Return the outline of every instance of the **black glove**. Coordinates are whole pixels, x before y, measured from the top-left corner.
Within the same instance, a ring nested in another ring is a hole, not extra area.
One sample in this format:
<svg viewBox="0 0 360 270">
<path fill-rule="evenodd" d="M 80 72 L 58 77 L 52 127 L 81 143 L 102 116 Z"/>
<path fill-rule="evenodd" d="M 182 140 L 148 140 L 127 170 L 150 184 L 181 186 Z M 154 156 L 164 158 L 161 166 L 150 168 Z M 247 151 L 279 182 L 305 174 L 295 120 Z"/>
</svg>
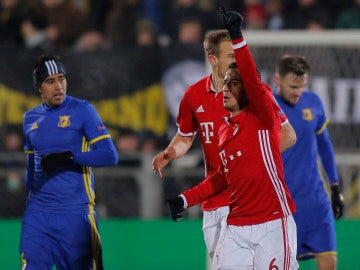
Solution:
<svg viewBox="0 0 360 270">
<path fill-rule="evenodd" d="M 243 37 L 241 30 L 243 21 L 243 16 L 239 13 L 235 11 L 229 11 L 229 12 L 223 7 L 220 8 L 220 13 L 223 19 L 225 26 L 228 31 L 230 35 L 231 39 L 237 39 Z"/>
<path fill-rule="evenodd" d="M 59 168 L 66 167 L 73 164 L 74 157 L 71 151 L 63 151 L 65 152 L 52 153 L 45 155 L 42 156 L 41 161 L 41 166 L 44 173 L 47 174 L 51 173 L 54 169 Z"/>
<path fill-rule="evenodd" d="M 343 200 L 343 195 L 341 194 L 339 185 L 331 185 L 331 200 L 334 217 L 336 220 L 340 219 L 340 218 L 343 214 L 344 205 Z"/>
<path fill-rule="evenodd" d="M 178 197 L 170 199 L 166 199 L 167 203 L 168 203 L 173 221 L 177 222 L 178 220 L 179 219 L 183 217 L 184 207 L 184 200 L 181 198 L 183 197 L 178 196 Z"/>
</svg>

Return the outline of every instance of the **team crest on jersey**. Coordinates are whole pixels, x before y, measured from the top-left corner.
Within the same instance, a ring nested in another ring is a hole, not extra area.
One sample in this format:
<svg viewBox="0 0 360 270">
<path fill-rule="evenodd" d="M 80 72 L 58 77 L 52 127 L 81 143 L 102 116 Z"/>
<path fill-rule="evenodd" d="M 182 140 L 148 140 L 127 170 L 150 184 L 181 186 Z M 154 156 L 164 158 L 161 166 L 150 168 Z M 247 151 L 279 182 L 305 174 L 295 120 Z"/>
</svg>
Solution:
<svg viewBox="0 0 360 270">
<path fill-rule="evenodd" d="M 70 126 L 71 122 L 70 121 L 70 115 L 64 115 L 59 117 L 58 127 L 64 128 Z"/>
<path fill-rule="evenodd" d="M 302 110 L 303 116 L 302 118 L 306 121 L 310 121 L 314 119 L 314 116 L 311 109 L 307 108 L 306 108 Z"/>
<path fill-rule="evenodd" d="M 38 128 L 38 124 L 36 122 L 32 124 L 31 129 L 32 130 L 37 129 Z"/>
</svg>

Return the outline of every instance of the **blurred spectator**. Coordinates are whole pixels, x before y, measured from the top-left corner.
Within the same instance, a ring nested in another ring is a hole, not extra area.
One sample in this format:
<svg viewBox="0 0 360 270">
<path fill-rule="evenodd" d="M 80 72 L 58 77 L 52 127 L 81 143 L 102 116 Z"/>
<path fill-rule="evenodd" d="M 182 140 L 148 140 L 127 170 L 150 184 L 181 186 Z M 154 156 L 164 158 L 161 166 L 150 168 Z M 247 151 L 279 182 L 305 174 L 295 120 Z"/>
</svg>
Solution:
<svg viewBox="0 0 360 270">
<path fill-rule="evenodd" d="M 144 18 L 148 19 L 152 21 L 156 30 L 159 34 L 162 34 L 166 32 L 165 21 L 166 15 L 171 5 L 171 1 L 167 0 L 143 0 L 141 5 L 140 8 L 141 10 L 140 15 L 143 19 Z"/>
<path fill-rule="evenodd" d="M 319 16 L 312 16 L 308 21 L 306 26 L 306 30 L 313 31 L 321 31 L 326 29 L 329 27 L 328 25 L 325 17 L 322 17 L 322 14 L 319 14 Z"/>
<path fill-rule="evenodd" d="M 85 16 L 81 9 L 70 0 L 37 0 L 34 4 L 34 8 L 38 15 L 43 16 L 47 20 L 48 24 L 45 32 L 48 40 L 49 40 L 59 49 L 67 49 L 72 47 L 80 34 L 83 30 L 85 26 Z"/>
<path fill-rule="evenodd" d="M 112 7 L 107 14 L 105 25 L 105 33 L 107 37 L 114 47 L 131 47 L 135 45 L 135 35 L 136 31 L 135 27 L 137 19 L 139 15 L 139 0 L 112 0 Z"/>
<path fill-rule="evenodd" d="M 201 43 L 202 39 L 203 39 L 204 31 L 202 24 L 200 20 L 196 18 L 185 18 L 179 23 L 178 28 L 179 26 L 178 32 L 177 41 L 182 44 L 188 44 Z"/>
<path fill-rule="evenodd" d="M 129 129 L 125 129 L 120 131 L 119 135 L 115 139 L 115 145 L 118 151 L 118 152 L 123 153 L 130 154 L 135 153 L 139 150 L 140 146 L 140 141 L 135 131 Z"/>
<path fill-rule="evenodd" d="M 151 131 L 145 130 L 139 133 L 140 145 L 140 152 L 145 153 L 151 153 L 158 149 L 158 140 L 157 136 Z"/>
<path fill-rule="evenodd" d="M 321 2 L 321 0 L 297 0 L 295 5 L 284 11 L 284 28 L 289 29 L 302 29 L 313 28 L 312 23 L 316 22 L 318 26 L 325 28 L 329 28 L 333 27 L 334 21 L 334 16 L 332 12 L 331 5 Z"/>
<path fill-rule="evenodd" d="M 158 45 L 157 35 L 157 31 L 155 26 L 153 22 L 151 20 L 147 19 L 139 19 L 136 23 L 136 45 L 140 47 L 153 47 Z"/>
<path fill-rule="evenodd" d="M 283 29 L 284 25 L 284 20 L 282 12 L 283 12 L 283 1 L 281 0 L 265 0 L 265 4 L 264 5 L 267 16 L 267 29 L 272 30 L 279 30 Z"/>
<path fill-rule="evenodd" d="M 171 38 L 171 39 L 176 40 L 179 36 L 180 24 L 185 21 L 192 20 L 198 20 L 202 27 L 202 31 L 205 31 L 214 28 L 216 24 L 216 21 L 213 13 L 210 13 L 200 8 L 198 0 L 173 0 L 171 10 L 167 13 L 168 16 L 166 21 L 167 29 L 166 31 Z"/>
<path fill-rule="evenodd" d="M 81 9 L 86 19 L 86 23 L 85 24 L 87 29 L 96 29 L 102 32 L 105 30 L 105 22 L 107 14 L 112 7 L 112 0 L 73 0 L 76 5 Z"/>
<path fill-rule="evenodd" d="M 335 27 L 339 29 L 359 29 L 360 27 L 360 0 L 353 0 L 351 6 L 343 9 L 339 14 Z"/>
<path fill-rule="evenodd" d="M 49 52 L 54 50 L 54 45 L 48 40 L 45 32 L 48 25 L 48 23 L 46 19 L 33 12 L 29 11 L 25 16 L 21 24 L 21 34 L 24 41 L 24 46 L 29 49 L 38 49 L 44 51 Z"/>
<path fill-rule="evenodd" d="M 28 7 L 26 0 L 0 0 L 0 41 L 6 40 L 22 46 L 23 42 L 20 30 L 20 26 Z"/>
<path fill-rule="evenodd" d="M 110 42 L 106 39 L 105 35 L 101 31 L 96 28 L 88 28 L 80 34 L 79 38 L 76 41 L 73 48 L 75 51 L 84 52 L 93 52 L 110 49 L 111 45 Z"/>
<path fill-rule="evenodd" d="M 8 127 L 4 135 L 1 139 L 3 143 L 3 149 L 1 150 L 0 169 L 2 172 L 0 175 L 0 217 L 20 217 L 25 208 L 24 183 L 24 176 L 25 160 L 23 152 L 23 145 L 21 131 L 16 127 Z"/>
<path fill-rule="evenodd" d="M 261 29 L 265 29 L 267 25 L 267 21 L 266 12 L 264 6 L 262 5 L 260 0 L 246 0 L 245 2 L 244 21 L 245 25 L 244 25 L 246 29 L 252 30 Z"/>
</svg>

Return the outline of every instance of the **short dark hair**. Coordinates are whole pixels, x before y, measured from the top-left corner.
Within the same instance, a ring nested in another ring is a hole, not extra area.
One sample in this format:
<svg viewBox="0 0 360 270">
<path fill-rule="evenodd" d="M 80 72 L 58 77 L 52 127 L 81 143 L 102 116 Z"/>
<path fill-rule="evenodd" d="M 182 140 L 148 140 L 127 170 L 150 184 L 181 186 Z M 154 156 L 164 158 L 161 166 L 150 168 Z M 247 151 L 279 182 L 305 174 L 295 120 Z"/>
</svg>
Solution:
<svg viewBox="0 0 360 270">
<path fill-rule="evenodd" d="M 285 77 L 288 73 L 293 73 L 297 75 L 298 76 L 302 76 L 310 71 L 310 67 L 306 60 L 304 56 L 300 55 L 294 55 L 286 54 L 281 57 L 276 64 L 275 69 L 278 74 L 279 74 L 281 78 Z"/>
</svg>

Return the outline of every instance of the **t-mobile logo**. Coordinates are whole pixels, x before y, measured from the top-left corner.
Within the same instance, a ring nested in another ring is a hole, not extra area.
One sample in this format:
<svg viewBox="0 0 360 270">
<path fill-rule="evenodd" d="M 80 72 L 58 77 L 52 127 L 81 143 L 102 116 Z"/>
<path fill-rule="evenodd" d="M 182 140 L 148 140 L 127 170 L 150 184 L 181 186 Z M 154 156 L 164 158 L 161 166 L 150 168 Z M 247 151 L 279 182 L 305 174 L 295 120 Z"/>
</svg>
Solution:
<svg viewBox="0 0 360 270">
<path fill-rule="evenodd" d="M 212 143 L 210 139 L 210 138 L 214 136 L 214 123 L 212 122 L 202 122 L 200 124 L 202 135 L 205 139 L 205 143 L 209 144 Z"/>
</svg>

